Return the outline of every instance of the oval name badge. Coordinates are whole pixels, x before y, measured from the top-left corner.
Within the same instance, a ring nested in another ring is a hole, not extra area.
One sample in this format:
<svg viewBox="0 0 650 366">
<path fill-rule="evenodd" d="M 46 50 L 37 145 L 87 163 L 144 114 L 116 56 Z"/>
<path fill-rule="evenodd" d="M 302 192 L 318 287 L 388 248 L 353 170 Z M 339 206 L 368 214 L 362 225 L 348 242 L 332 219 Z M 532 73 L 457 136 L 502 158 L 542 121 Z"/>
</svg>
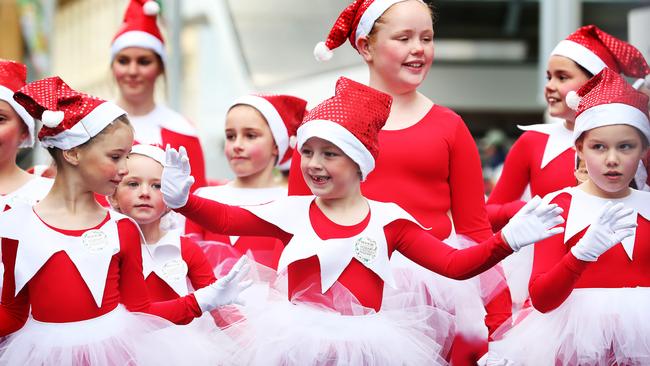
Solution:
<svg viewBox="0 0 650 366">
<path fill-rule="evenodd" d="M 108 237 L 103 231 L 96 229 L 84 232 L 81 237 L 83 245 L 86 250 L 91 253 L 98 253 L 108 246 Z"/>
<path fill-rule="evenodd" d="M 368 237 L 359 237 L 355 242 L 354 251 L 354 255 L 356 259 L 365 264 L 370 263 L 376 259 L 378 254 L 378 247 L 376 241 Z"/>
<path fill-rule="evenodd" d="M 172 281 L 177 281 L 186 277 L 188 271 L 188 267 L 186 263 L 181 259 L 173 259 L 164 263 L 161 267 L 162 276 L 166 279 Z"/>
</svg>

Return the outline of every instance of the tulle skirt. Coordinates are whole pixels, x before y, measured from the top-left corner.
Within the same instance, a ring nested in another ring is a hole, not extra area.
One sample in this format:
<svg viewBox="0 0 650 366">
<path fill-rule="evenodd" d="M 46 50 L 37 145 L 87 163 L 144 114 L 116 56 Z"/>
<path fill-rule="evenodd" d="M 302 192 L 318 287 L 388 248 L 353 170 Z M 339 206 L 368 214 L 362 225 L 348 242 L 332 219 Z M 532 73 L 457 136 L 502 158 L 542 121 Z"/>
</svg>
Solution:
<svg viewBox="0 0 650 366">
<path fill-rule="evenodd" d="M 119 306 L 112 311 L 99 317 L 82 321 L 67 323 L 45 323 L 30 318 L 23 328 L 8 337 L 0 350 L 0 365 L 82 365 L 103 366 L 126 365 L 226 365 L 234 344 L 224 335 L 218 332 L 198 332 L 195 327 L 177 326 L 164 319 L 152 315 L 128 312 L 124 307 Z"/>
<path fill-rule="evenodd" d="M 533 309 L 512 329 L 505 333 L 504 338 L 491 346 L 499 355 L 512 361 L 517 365 L 572 365 L 589 366 L 612 365 L 650 365 L 650 288 L 594 288 L 590 289 L 575 289 L 562 305 L 553 311 L 543 314 Z"/>
<path fill-rule="evenodd" d="M 288 302 L 284 283 L 272 288 L 268 283 L 257 283 L 245 293 L 247 306 L 241 309 L 247 319 L 237 323 L 225 330 L 239 345 L 238 351 L 233 356 L 232 362 L 239 365 L 298 365 L 302 366 L 371 365 L 447 365 L 442 355 L 445 351 L 443 343 L 450 338 L 449 331 L 453 329 L 453 319 L 449 314 L 429 306 L 414 306 L 377 312 L 364 307 L 342 286 L 336 283 L 326 294 L 329 301 L 341 309 L 335 310 L 314 300 L 313 293 L 309 294 L 313 302 L 301 301 L 299 296 Z M 394 297 L 390 300 L 399 303 L 399 299 Z M 278 281 L 282 283 L 282 276 Z"/>
<path fill-rule="evenodd" d="M 529 297 L 528 287 L 532 271 L 534 252 L 534 245 L 529 245 L 510 255 L 501 262 L 507 282 L 511 294 L 514 311 L 519 310 L 523 308 Z"/>
</svg>

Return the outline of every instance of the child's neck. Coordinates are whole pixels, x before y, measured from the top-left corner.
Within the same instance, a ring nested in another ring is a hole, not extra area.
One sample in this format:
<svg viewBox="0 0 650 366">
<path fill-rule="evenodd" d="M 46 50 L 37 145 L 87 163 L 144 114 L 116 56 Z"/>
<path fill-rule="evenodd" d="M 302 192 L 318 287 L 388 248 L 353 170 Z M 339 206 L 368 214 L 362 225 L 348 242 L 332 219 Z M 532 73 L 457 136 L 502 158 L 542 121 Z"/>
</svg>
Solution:
<svg viewBox="0 0 650 366">
<path fill-rule="evenodd" d="M 137 98 L 128 99 L 121 96 L 117 99 L 116 103 L 122 108 L 131 116 L 141 116 L 146 115 L 155 109 L 155 105 L 156 106 L 153 94 L 152 95 L 148 95 Z"/>
<path fill-rule="evenodd" d="M 98 226 L 106 217 L 106 210 L 98 204 L 95 198 L 94 192 L 85 190 L 79 187 L 86 186 L 82 183 L 76 184 L 67 179 L 65 171 L 59 170 L 53 185 L 50 191 L 40 202 L 35 205 L 34 209 L 41 219 L 50 225 L 60 229 L 73 230 L 80 230 Z"/>
<path fill-rule="evenodd" d="M 155 244 L 159 242 L 162 237 L 167 233 L 160 228 L 160 219 L 159 219 L 147 224 L 139 224 L 140 229 L 144 237 L 147 244 Z"/>
<path fill-rule="evenodd" d="M 21 187 L 28 181 L 33 178 L 33 176 L 19 168 L 14 162 L 7 162 L 0 165 L 0 194 L 8 194 L 13 192 Z"/>
<path fill-rule="evenodd" d="M 278 186 L 277 182 L 274 177 L 273 171 L 274 167 L 274 163 L 271 163 L 261 171 L 252 175 L 241 177 L 237 177 L 232 181 L 231 186 L 238 188 L 254 188 L 254 189 L 275 187 Z"/>
<path fill-rule="evenodd" d="M 337 224 L 347 226 L 356 225 L 365 219 L 369 211 L 368 203 L 361 193 L 360 189 L 345 197 L 334 199 L 324 199 L 320 197 L 316 198 L 315 202 L 318 207 L 328 219 Z"/>
<path fill-rule="evenodd" d="M 599 187 L 589 179 L 577 186 L 581 190 L 589 194 L 600 198 L 609 199 L 619 199 L 627 197 L 631 192 L 631 188 L 627 187 L 619 191 L 615 192 L 609 192 L 604 190 Z"/>
<path fill-rule="evenodd" d="M 426 115 L 433 105 L 432 101 L 420 93 L 415 89 L 403 91 L 392 90 L 380 77 L 375 76 L 371 73 L 369 85 L 374 88 L 391 95 L 393 99 L 389 116 L 383 130 L 398 130 L 407 128 L 415 124 L 419 121 Z"/>
<path fill-rule="evenodd" d="M 574 129 L 575 121 L 573 120 L 565 120 L 564 123 L 564 127 L 568 130 L 573 131 Z"/>
</svg>

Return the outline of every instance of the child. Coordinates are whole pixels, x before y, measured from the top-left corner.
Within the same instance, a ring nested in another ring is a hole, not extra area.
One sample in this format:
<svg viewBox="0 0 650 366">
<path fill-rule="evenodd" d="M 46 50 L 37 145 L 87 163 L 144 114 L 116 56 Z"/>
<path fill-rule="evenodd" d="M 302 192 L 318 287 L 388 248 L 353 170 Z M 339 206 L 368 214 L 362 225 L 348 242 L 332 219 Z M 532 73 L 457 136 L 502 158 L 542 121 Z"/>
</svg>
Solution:
<svg viewBox="0 0 650 366">
<path fill-rule="evenodd" d="M 185 146 L 192 161 L 192 173 L 196 180 L 193 190 L 206 185 L 204 156 L 196 129 L 186 118 L 166 106 L 156 103 L 154 96 L 156 82 L 164 72 L 166 56 L 163 37 L 157 24 L 157 15 L 160 10 L 158 3 L 152 0 L 130 0 L 124 19 L 111 44 L 111 68 L 119 93 L 116 103 L 126 111 L 135 131 L 135 140 L 141 143 L 165 146 L 169 144 L 174 147 Z"/>
<path fill-rule="evenodd" d="M 530 189 L 530 194 L 543 196 L 566 187 L 573 187 L 585 179 L 584 169 L 579 160 L 577 165 L 572 135 L 576 112 L 565 104 L 565 97 L 569 92 L 577 90 L 593 76 L 606 67 L 618 73 L 637 78 L 650 74 L 650 70 L 642 54 L 631 45 L 608 34 L 593 25 L 588 25 L 580 28 L 559 43 L 551 53 L 547 66 L 547 81 L 544 91 L 549 113 L 553 117 L 564 119 L 564 123 L 543 124 L 519 127 L 525 131 L 515 143 L 507 156 L 501 177 L 487 200 L 487 209 L 493 229 L 498 230 L 526 203 L 521 199 L 528 185 Z M 521 308 L 528 298 L 528 283 L 532 262 L 532 246 L 514 256 L 509 257 L 503 264 L 508 276 L 508 281 L 515 305 Z M 640 189 L 645 185 L 645 179 L 639 179 L 636 186 Z"/>
<path fill-rule="evenodd" d="M 161 227 L 162 218 L 170 212 L 163 202 L 160 190 L 160 182 L 165 156 L 164 151 L 157 146 L 140 144 L 134 145 L 129 155 L 127 165 L 129 173 L 123 178 L 113 195 L 109 197 L 109 201 L 115 210 L 132 218 L 138 225 L 144 237 L 145 242 L 142 246 L 143 272 L 150 301 L 165 301 L 188 295 L 191 289 L 203 288 L 217 280 L 200 247 L 188 237 L 182 235 L 182 229 L 177 228 L 167 231 Z M 188 279 L 192 287 L 188 287 Z"/>
<path fill-rule="evenodd" d="M 509 332 L 499 346 L 500 354 L 522 365 L 644 365 L 650 363 L 650 321 L 647 310 L 650 306 L 650 222 L 650 193 L 631 189 L 629 185 L 633 178 L 639 161 L 647 151 L 650 134 L 647 107 L 648 97 L 635 90 L 621 77 L 607 67 L 578 90 L 579 102 L 573 135 L 577 152 L 586 165 L 589 179 L 582 184 L 553 193 L 545 198 L 564 207 L 565 235 L 544 240 L 535 246 L 533 270 L 530 282 L 530 296 L 535 310 Z"/>
<path fill-rule="evenodd" d="M 278 199 L 287 195 L 286 187 L 279 185 L 275 176 L 275 168 L 290 161 L 293 151 L 290 141 L 295 138 L 296 131 L 305 114 L 306 101 L 289 95 L 247 95 L 235 100 L 226 115 L 225 132 L 226 139 L 224 153 L 235 176 L 234 180 L 226 185 L 200 188 L 195 192 L 199 196 L 231 205 L 253 205 L 265 203 Z M 185 232 L 197 234 L 199 239 L 208 242 L 216 242 L 216 245 L 204 245 L 204 249 L 209 253 L 209 257 L 218 256 L 220 260 L 212 262 L 213 265 L 219 264 L 226 269 L 232 264 L 223 259 L 229 257 L 236 259 L 249 250 L 256 262 L 275 270 L 283 247 L 282 243 L 274 238 L 228 236 L 207 231 L 189 220 Z M 222 243 L 226 243 L 228 247 L 222 250 Z"/>
<path fill-rule="evenodd" d="M 126 160 L 133 142 L 133 132 L 123 110 L 114 104 L 72 90 L 57 76 L 27 84 L 13 96 L 33 117 L 41 119 L 44 125 L 39 134 L 39 139 L 53 157 L 58 171 L 51 191 L 35 206 L 16 205 L 0 215 L 0 233 L 5 269 L 0 318 L 0 337 L 11 334 L 1 352 L 0 364 L 94 364 L 178 364 L 183 363 L 216 364 L 224 350 L 209 339 L 198 337 L 180 327 L 173 327 L 166 319 L 175 323 L 186 323 L 217 306 L 232 303 L 247 283 L 239 282 L 248 269 L 245 259 L 236 265 L 231 274 L 187 296 L 168 302 L 153 303 L 149 301 L 143 277 L 140 236 L 137 225 L 123 215 L 105 210 L 94 200 L 94 193 L 111 195 L 127 173 Z"/>
<path fill-rule="evenodd" d="M 560 222 L 556 206 L 539 205 L 540 200 L 535 200 L 500 233 L 480 244 L 461 251 L 447 246 L 418 226 L 417 221 L 395 204 L 368 200 L 361 193 L 360 184 L 373 170 L 378 153 L 378 134 L 390 112 L 391 96 L 345 78 L 337 81 L 336 94 L 309 112 L 297 133 L 298 145 L 302 155 L 301 170 L 314 196 L 290 196 L 265 205 L 236 207 L 188 195 L 192 180 L 185 151 L 168 150 L 162 185 L 163 198 L 167 204 L 208 229 L 235 235 L 261 235 L 278 237 L 285 245 L 278 268 L 288 268 L 288 297 L 294 303 L 273 301 L 260 306 L 259 313 L 245 309 L 252 340 L 235 362 L 243 364 L 349 365 L 354 364 L 376 365 L 393 364 L 418 365 L 445 364 L 438 354 L 450 328 L 446 317 L 425 305 L 380 312 L 384 282 L 396 285 L 388 261 L 395 249 L 426 268 L 457 279 L 467 279 L 494 265 L 520 247 L 561 231 L 550 228 Z"/>
<path fill-rule="evenodd" d="M 448 108 L 436 104 L 417 90 L 425 80 L 434 58 L 432 11 L 423 0 L 355 0 L 340 14 L 324 44 L 320 44 L 315 51 L 317 58 L 331 55 L 331 50 L 349 41 L 368 66 L 370 86 L 391 95 L 393 102 L 389 117 L 379 136 L 381 155 L 372 176 L 362 183 L 362 191 L 366 197 L 380 201 L 397 203 L 424 225 L 431 228 L 430 234 L 458 248 L 488 239 L 492 234 L 485 207 L 481 162 L 474 140 L 461 117 Z M 481 276 L 481 297 L 477 292 L 478 284 L 468 281 L 461 283 L 430 275 L 397 254 L 392 261 L 397 271 L 421 275 L 428 279 L 425 283 L 416 280 L 412 285 L 426 290 L 422 295 L 457 316 L 458 345 L 454 346 L 452 358 L 456 365 L 471 365 L 486 351 L 487 336 L 511 316 L 511 300 L 503 275 L 496 268 Z M 294 157 L 288 194 L 311 194 L 299 171 L 300 157 Z"/>
</svg>

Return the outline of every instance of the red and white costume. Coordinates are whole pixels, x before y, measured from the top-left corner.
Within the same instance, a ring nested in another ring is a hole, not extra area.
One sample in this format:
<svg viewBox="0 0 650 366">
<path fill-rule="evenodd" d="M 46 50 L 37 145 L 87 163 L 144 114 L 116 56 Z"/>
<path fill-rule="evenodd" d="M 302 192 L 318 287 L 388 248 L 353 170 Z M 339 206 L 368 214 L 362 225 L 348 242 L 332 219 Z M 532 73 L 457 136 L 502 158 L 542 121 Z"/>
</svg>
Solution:
<svg viewBox="0 0 650 366">
<path fill-rule="evenodd" d="M 279 258 L 284 246 L 278 239 L 269 237 L 231 236 L 209 231 L 189 220 L 186 223 L 186 233 L 191 236 L 195 235 L 206 254 L 211 265 L 216 268 L 217 274 L 222 274 L 229 269 L 240 256 L 250 252 L 256 262 L 272 269 L 277 269 Z M 287 190 L 283 187 L 261 188 L 238 188 L 227 184 L 222 186 L 206 187 L 199 188 L 195 193 L 197 196 L 235 206 L 243 206 L 264 204 L 287 196 Z"/>
</svg>

